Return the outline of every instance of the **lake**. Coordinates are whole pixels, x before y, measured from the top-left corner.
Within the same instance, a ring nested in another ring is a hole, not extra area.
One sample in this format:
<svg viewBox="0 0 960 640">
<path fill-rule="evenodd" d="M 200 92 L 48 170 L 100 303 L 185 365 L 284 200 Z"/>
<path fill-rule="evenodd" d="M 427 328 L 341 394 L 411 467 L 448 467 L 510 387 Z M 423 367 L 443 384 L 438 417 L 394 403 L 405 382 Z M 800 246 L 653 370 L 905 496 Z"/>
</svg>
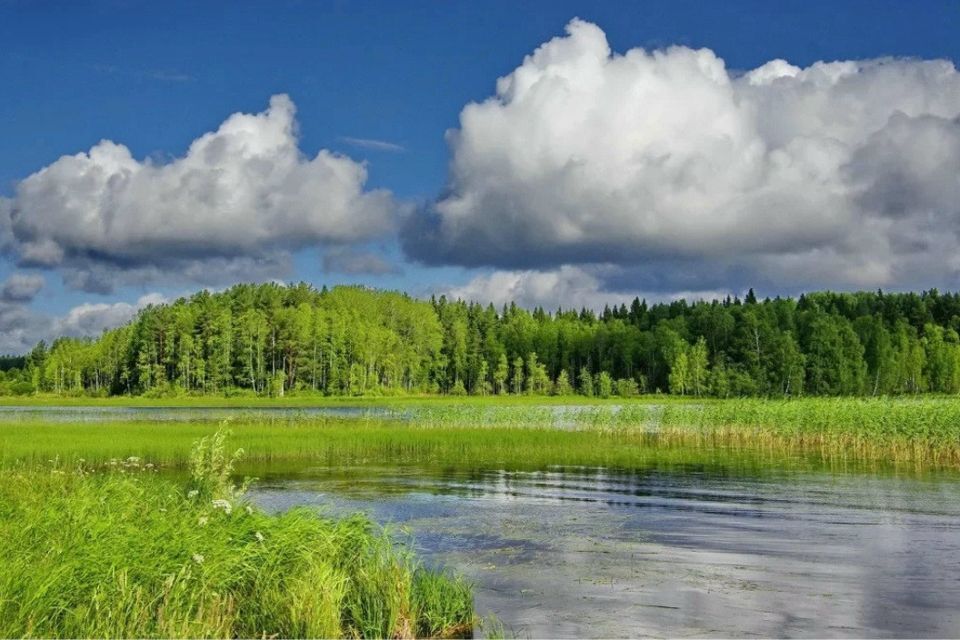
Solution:
<svg viewBox="0 0 960 640">
<path fill-rule="evenodd" d="M 252 499 L 272 512 L 307 505 L 337 516 L 362 510 L 412 543 L 426 563 L 452 568 L 474 581 L 478 613 L 496 615 L 510 634 L 518 637 L 723 636 L 798 637 L 960 637 L 960 473 L 883 470 L 854 462 L 827 468 L 813 458 L 790 457 L 775 451 L 720 448 L 684 451 L 651 447 L 650 461 L 627 469 L 577 467 L 536 469 L 535 463 L 515 461 L 511 467 L 445 468 L 442 459 L 427 467 L 403 465 L 388 457 L 350 467 L 334 468 L 293 461 L 242 469 L 261 479 L 252 488 Z M 406 419 L 407 411 L 368 407 L 270 408 L 0 407 L 0 420 L 10 423 L 85 423 L 88 436 L 95 423 L 210 422 L 226 418 L 259 419 L 327 416 L 346 419 L 369 415 Z M 557 428 L 569 428 L 571 408 L 549 407 Z M 283 425 L 272 427 L 273 438 L 283 433 Z"/>
<path fill-rule="evenodd" d="M 817 473 L 742 473 L 735 468 L 695 467 L 617 472 L 586 468 L 519 472 L 491 469 L 468 471 L 404 468 L 305 469 L 299 474 L 265 475 L 252 493 L 255 501 L 271 511 L 309 504 L 336 515 L 360 510 L 408 535 L 427 562 L 448 566 L 475 581 L 478 612 L 495 614 L 509 633 L 520 637 L 721 636 L 841 637 L 960 636 L 960 486 L 955 475 L 902 476 Z"/>
</svg>

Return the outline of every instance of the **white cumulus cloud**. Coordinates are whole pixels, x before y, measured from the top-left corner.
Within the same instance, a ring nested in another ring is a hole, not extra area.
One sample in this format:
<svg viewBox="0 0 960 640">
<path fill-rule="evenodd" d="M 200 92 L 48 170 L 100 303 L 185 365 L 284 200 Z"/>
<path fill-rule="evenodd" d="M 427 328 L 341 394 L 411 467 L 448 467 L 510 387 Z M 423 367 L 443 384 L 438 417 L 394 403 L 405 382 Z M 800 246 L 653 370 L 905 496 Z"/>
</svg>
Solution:
<svg viewBox="0 0 960 640">
<path fill-rule="evenodd" d="M 960 260 L 956 256 L 960 215 L 960 75 L 950 61 L 899 59 L 821 62 L 804 69 L 776 59 L 742 75 L 731 73 L 714 51 L 676 46 L 664 50 L 612 52 L 600 27 L 576 19 L 567 26 L 567 34 L 542 45 L 515 70 L 497 81 L 495 96 L 462 109 L 459 129 L 448 133 L 452 157 L 448 189 L 438 201 L 410 220 L 403 234 L 406 251 L 423 262 L 519 269 L 553 269 L 562 265 L 617 264 L 628 270 L 644 269 L 662 291 L 714 287 L 721 278 L 729 289 L 765 283 L 772 288 L 960 285 Z"/>
<path fill-rule="evenodd" d="M 522 307 L 530 309 L 541 307 L 547 310 L 588 308 L 599 311 L 606 306 L 629 304 L 635 297 L 653 302 L 684 298 L 691 300 L 705 300 L 718 299 L 731 294 L 727 291 L 717 290 L 677 291 L 667 295 L 657 292 L 623 289 L 605 290 L 604 280 L 619 273 L 617 269 L 608 265 L 583 267 L 566 265 L 554 270 L 499 270 L 476 276 L 463 285 L 444 288 L 438 291 L 449 298 L 478 302 L 483 304 L 492 303 L 497 307 L 515 302 Z"/>
<path fill-rule="evenodd" d="M 65 156 L 18 183 L 13 201 L 6 203 L 10 220 L 0 224 L 0 244 L 12 244 L 21 264 L 63 269 L 70 285 L 93 291 L 107 291 L 114 285 L 168 278 L 214 283 L 242 271 L 248 278 L 285 276 L 291 251 L 314 246 L 341 246 L 382 236 L 393 229 L 395 203 L 388 191 L 363 189 L 367 178 L 365 165 L 323 149 L 313 157 L 304 156 L 298 146 L 294 104 L 286 95 L 274 95 L 267 110 L 257 114 L 233 113 L 217 129 L 194 140 L 184 156 L 167 163 L 135 159 L 126 146 L 105 139 L 85 153 Z"/>
<path fill-rule="evenodd" d="M 123 302 L 105 303 L 86 303 L 73 307 L 64 315 L 53 319 L 50 333 L 54 336 L 67 336 L 74 337 L 97 336 L 105 330 L 120 326 L 128 322 L 142 309 L 150 305 L 156 305 L 168 302 L 166 297 L 158 293 L 152 293 L 142 296 L 134 303 Z"/>
</svg>

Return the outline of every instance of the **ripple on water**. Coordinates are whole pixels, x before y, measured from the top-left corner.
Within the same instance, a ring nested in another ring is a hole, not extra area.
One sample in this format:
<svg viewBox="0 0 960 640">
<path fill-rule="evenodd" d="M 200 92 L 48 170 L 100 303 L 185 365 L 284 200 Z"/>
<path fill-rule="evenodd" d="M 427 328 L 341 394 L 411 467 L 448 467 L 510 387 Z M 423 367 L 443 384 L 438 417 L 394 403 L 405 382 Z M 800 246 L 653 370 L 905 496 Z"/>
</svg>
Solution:
<svg viewBox="0 0 960 640">
<path fill-rule="evenodd" d="M 596 468 L 515 472 L 493 470 L 465 472 L 372 468 L 345 471 L 314 469 L 306 477 L 265 479 L 253 495 L 266 508 L 279 510 L 298 505 L 321 506 L 335 514 L 364 510 L 377 520 L 404 526 L 428 561 L 451 566 L 476 581 L 478 610 L 494 612 L 514 634 L 534 636 L 789 636 L 793 637 L 920 636 L 958 636 L 960 630 L 960 486 L 953 477 L 916 478 L 798 473 L 750 477 L 725 473 L 642 470 L 623 474 Z"/>
</svg>

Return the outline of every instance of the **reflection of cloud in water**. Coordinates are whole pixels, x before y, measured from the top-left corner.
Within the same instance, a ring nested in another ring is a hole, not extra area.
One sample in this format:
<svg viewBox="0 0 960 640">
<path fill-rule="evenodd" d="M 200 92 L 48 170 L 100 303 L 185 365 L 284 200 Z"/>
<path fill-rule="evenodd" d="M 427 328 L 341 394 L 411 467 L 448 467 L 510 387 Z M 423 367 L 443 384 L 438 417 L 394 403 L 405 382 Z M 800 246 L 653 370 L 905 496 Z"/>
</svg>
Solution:
<svg viewBox="0 0 960 640">
<path fill-rule="evenodd" d="M 496 613 L 516 634 L 535 636 L 733 635 L 738 636 L 957 636 L 960 626 L 960 487 L 953 478 L 920 480 L 900 477 L 811 474 L 748 476 L 719 473 L 669 473 L 650 469 L 623 474 L 594 469 L 530 472 L 478 471 L 468 472 L 375 468 L 340 472 L 316 469 L 313 478 L 267 481 L 254 496 L 268 508 L 281 509 L 300 504 L 324 505 L 335 513 L 363 510 L 379 521 L 403 524 L 430 562 L 447 563 L 476 580 L 478 609 Z"/>
</svg>

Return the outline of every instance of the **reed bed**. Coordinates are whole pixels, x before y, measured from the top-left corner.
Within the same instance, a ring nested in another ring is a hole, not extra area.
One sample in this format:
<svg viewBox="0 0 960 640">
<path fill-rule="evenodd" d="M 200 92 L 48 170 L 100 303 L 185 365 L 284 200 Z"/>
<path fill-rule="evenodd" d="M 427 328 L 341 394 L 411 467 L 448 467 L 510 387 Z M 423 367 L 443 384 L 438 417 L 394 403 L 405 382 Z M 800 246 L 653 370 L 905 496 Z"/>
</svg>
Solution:
<svg viewBox="0 0 960 640">
<path fill-rule="evenodd" d="M 372 465 L 408 465 L 437 469 L 596 467 L 623 469 L 712 467 L 751 473 L 790 470 L 868 471 L 894 469 L 921 473 L 960 470 L 960 400 L 949 398 L 837 399 L 752 400 L 553 406 L 489 403 L 404 405 L 349 418 L 325 416 L 238 416 L 230 421 L 231 445 L 247 452 L 238 473 L 221 437 L 203 440 L 219 426 L 210 420 L 73 422 L 49 421 L 25 415 L 0 422 L 0 629 L 0 637 L 394 637 L 470 635 L 476 622 L 470 587 L 455 575 L 425 568 L 389 534 L 362 516 L 334 520 L 305 509 L 267 515 L 248 503 L 236 482 L 243 472 L 295 472 L 311 466 L 360 469 Z"/>
<path fill-rule="evenodd" d="M 445 407 L 422 408 L 414 419 L 421 425 L 480 425 L 491 427 L 561 428 L 612 433 L 640 432 L 649 436 L 645 443 L 736 448 L 779 449 L 786 454 L 813 453 L 824 459 L 847 459 L 888 462 L 897 465 L 960 469 L 960 398 L 881 398 L 877 399 L 823 398 L 780 400 L 760 400 L 754 399 L 593 407 L 547 407 L 532 409 L 517 407 L 470 408 L 460 411 Z"/>
<path fill-rule="evenodd" d="M 960 399 L 846 399 L 811 399 L 780 401 L 736 400 L 698 405 L 666 405 L 660 416 L 660 427 L 666 432 L 683 437 L 689 434 L 709 442 L 819 451 L 822 457 L 887 461 L 891 463 L 931 468 L 960 468 Z"/>
<path fill-rule="evenodd" d="M 431 424 L 400 421 L 349 419 L 280 419 L 249 422 L 231 421 L 232 442 L 245 451 L 242 465 L 252 473 L 267 465 L 343 467 L 373 465 L 405 465 L 474 468 L 540 468 L 550 466 L 598 466 L 637 467 L 647 465 L 652 459 L 671 455 L 667 448 L 660 450 L 645 432 L 631 430 L 559 429 L 545 425 L 524 427 L 484 425 L 479 426 L 455 425 L 440 427 Z M 3 466 L 42 465 L 59 460 L 61 464 L 115 464 L 132 455 L 167 469 L 187 469 L 192 441 L 216 429 L 215 423 L 174 423 L 114 422 L 102 424 L 25 423 L 0 425 L 0 462 Z M 681 460 L 687 452 L 679 451 L 677 457 Z"/>
<path fill-rule="evenodd" d="M 870 471 L 887 467 L 917 471 L 960 468 L 956 443 L 938 430 L 936 439 L 909 434 L 877 435 L 795 417 L 795 421 L 774 422 L 778 413 L 722 413 L 712 404 L 669 407 L 621 408 L 608 407 L 556 412 L 534 409 L 404 412 L 403 417 L 238 419 L 231 422 L 234 442 L 247 452 L 244 465 L 248 472 L 258 476 L 276 469 L 296 470 L 314 466 L 337 468 L 373 465 L 407 465 L 423 467 L 533 469 L 561 466 L 588 466 L 630 469 L 700 465 L 758 470 L 816 469 Z M 157 424 L 141 421 L 100 423 L 0 423 L 0 465 L 45 464 L 52 460 L 101 464 L 133 455 L 169 469 L 186 468 L 192 441 L 216 428 L 215 424 L 199 422 Z"/>
</svg>

